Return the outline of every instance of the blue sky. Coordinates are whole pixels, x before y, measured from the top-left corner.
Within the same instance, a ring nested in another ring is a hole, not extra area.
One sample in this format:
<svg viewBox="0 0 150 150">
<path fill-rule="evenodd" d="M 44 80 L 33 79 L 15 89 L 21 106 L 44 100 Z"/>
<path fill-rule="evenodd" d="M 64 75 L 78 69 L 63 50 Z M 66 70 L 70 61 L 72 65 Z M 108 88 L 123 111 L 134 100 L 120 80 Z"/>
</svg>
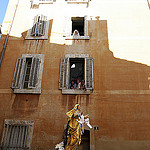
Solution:
<svg viewBox="0 0 150 150">
<path fill-rule="evenodd" d="M 2 24 L 6 11 L 9 0 L 0 0 L 0 23 Z"/>
</svg>

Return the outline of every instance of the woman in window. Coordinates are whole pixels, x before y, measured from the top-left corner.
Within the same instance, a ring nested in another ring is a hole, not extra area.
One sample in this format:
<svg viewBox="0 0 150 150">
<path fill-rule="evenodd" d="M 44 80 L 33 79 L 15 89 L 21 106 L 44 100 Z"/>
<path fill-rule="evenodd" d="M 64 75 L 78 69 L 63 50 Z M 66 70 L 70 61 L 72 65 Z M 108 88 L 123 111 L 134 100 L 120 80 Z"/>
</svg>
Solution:
<svg viewBox="0 0 150 150">
<path fill-rule="evenodd" d="M 86 90 L 85 81 L 83 79 L 81 82 L 81 90 Z"/>
<path fill-rule="evenodd" d="M 79 90 L 81 87 L 81 83 L 79 79 L 77 79 L 76 89 Z"/>
</svg>

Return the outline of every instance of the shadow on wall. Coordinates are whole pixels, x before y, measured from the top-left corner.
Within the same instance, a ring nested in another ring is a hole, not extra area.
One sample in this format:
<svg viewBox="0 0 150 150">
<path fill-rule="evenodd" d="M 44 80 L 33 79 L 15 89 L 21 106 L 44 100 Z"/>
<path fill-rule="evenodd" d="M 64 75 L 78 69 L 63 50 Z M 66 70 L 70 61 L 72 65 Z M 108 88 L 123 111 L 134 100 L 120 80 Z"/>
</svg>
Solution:
<svg viewBox="0 0 150 150">
<path fill-rule="evenodd" d="M 48 42 L 51 37 L 51 35 L 53 20 L 50 20 L 49 29 L 49 40 L 23 40 L 27 32 L 23 32 L 20 41 L 21 41 L 19 46 L 17 44 L 19 42 L 13 37 L 9 37 L 8 46 L 5 53 L 1 69 L 0 76 L 0 88 L 8 89 L 12 83 L 13 75 L 15 67 L 16 58 L 21 56 L 23 54 L 34 54 L 32 53 L 41 54 L 45 54 L 44 63 L 43 75 L 42 82 L 42 90 L 58 90 L 60 62 L 60 58 L 66 56 L 64 55 L 69 53 L 76 54 L 80 54 L 82 53 L 87 54 L 94 59 L 94 91 L 101 90 L 103 91 L 108 90 L 149 90 L 150 80 L 149 82 L 150 74 L 150 67 L 143 64 L 125 60 L 116 58 L 114 57 L 112 52 L 109 50 L 108 35 L 107 20 L 89 20 L 88 29 L 89 37 L 90 35 L 90 40 L 73 40 L 72 45 L 61 45 Z M 13 110 L 15 111 L 19 110 L 26 113 L 29 111 L 30 112 L 35 112 L 38 105 L 39 96 L 34 95 L 35 99 L 35 103 L 31 103 L 30 99 L 33 95 L 16 95 L 16 97 L 13 106 Z M 62 102 L 62 107 L 72 108 L 75 103 L 82 103 L 80 102 L 88 97 L 84 96 L 66 96 L 61 96 Z M 35 107 L 32 111 L 30 110 L 30 105 Z M 11 44 L 18 46 L 10 48 Z M 21 108 L 21 104 L 26 108 L 22 109 Z M 16 54 L 13 59 L 12 53 Z M 6 74 L 8 80 L 6 83 Z M 29 96 L 29 100 L 27 102 L 26 100 Z M 71 103 L 70 99 L 74 99 Z M 15 47 L 20 46 L 20 49 Z M 91 102 L 88 96 L 89 101 L 87 103 Z M 2 37 L 2 44 L 4 40 Z M 10 73 L 8 75 L 8 68 Z M 27 109 L 26 106 L 29 106 Z"/>
</svg>

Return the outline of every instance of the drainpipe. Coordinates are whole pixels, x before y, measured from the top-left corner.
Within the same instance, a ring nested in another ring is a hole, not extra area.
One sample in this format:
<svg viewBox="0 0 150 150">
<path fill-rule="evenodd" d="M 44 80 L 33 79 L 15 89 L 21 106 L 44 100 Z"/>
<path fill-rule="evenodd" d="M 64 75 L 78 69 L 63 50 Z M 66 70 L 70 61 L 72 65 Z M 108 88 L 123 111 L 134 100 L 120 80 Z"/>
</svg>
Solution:
<svg viewBox="0 0 150 150">
<path fill-rule="evenodd" d="M 13 17 L 10 27 L 9 32 L 7 34 L 4 45 L 0 58 L 0 68 L 2 63 L 3 58 L 6 48 L 9 36 L 9 34 L 10 34 L 13 23 L 16 13 L 18 7 L 19 1 L 19 0 L 18 1 L 16 5 L 15 11 Z"/>
</svg>

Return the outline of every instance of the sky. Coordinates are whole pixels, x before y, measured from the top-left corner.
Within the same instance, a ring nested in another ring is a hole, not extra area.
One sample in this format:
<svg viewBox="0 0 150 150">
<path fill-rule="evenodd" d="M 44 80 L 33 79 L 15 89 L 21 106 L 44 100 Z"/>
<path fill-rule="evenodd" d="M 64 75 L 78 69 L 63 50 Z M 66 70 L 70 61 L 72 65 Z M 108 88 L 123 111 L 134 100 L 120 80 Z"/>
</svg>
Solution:
<svg viewBox="0 0 150 150">
<path fill-rule="evenodd" d="M 7 8 L 7 7 L 9 0 L 0 0 L 0 24 L 2 24 L 4 18 Z"/>
</svg>

